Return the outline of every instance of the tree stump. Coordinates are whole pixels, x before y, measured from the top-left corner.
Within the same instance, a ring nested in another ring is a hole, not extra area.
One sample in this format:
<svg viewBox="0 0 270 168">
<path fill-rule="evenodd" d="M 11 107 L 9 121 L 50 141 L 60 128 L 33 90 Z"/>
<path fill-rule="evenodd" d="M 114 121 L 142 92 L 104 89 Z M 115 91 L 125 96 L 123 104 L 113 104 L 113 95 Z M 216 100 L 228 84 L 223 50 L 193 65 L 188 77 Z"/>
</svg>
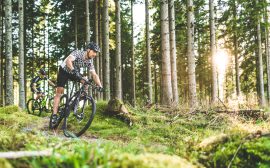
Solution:
<svg viewBox="0 0 270 168">
<path fill-rule="evenodd" d="M 125 122 L 130 126 L 132 126 L 133 122 L 132 116 L 131 115 L 128 109 L 121 100 L 117 99 L 111 99 L 108 103 L 108 105 L 105 111 L 105 114 L 112 116 L 115 116 Z"/>
</svg>

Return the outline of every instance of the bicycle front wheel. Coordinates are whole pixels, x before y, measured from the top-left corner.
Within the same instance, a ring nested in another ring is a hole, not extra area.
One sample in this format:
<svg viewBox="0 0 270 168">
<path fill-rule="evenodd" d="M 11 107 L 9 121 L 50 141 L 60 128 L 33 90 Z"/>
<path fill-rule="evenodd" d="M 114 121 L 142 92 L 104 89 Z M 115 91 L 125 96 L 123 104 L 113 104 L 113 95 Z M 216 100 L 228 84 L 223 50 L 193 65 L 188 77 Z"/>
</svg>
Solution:
<svg viewBox="0 0 270 168">
<path fill-rule="evenodd" d="M 53 115 L 52 113 L 50 119 L 49 124 L 49 128 L 52 129 L 57 129 L 57 128 L 59 125 L 61 121 L 64 117 L 66 108 L 67 105 L 66 105 L 68 98 L 69 97 L 65 94 L 61 96 L 58 109 L 57 112 L 57 113 L 59 117 L 57 121 L 55 122 L 53 122 L 52 115 Z"/>
<path fill-rule="evenodd" d="M 79 100 L 74 100 L 77 101 L 77 102 L 69 107 L 70 112 L 69 115 L 68 119 L 67 130 L 72 133 L 78 137 L 82 135 L 90 126 L 94 118 L 96 111 L 96 105 L 94 99 L 91 97 L 82 97 L 84 98 L 79 98 Z M 88 105 L 86 108 L 87 103 L 88 101 Z"/>
<path fill-rule="evenodd" d="M 40 116 L 41 114 L 40 105 L 38 101 L 32 98 L 33 99 L 29 99 L 27 103 L 27 110 L 29 114 Z"/>
</svg>

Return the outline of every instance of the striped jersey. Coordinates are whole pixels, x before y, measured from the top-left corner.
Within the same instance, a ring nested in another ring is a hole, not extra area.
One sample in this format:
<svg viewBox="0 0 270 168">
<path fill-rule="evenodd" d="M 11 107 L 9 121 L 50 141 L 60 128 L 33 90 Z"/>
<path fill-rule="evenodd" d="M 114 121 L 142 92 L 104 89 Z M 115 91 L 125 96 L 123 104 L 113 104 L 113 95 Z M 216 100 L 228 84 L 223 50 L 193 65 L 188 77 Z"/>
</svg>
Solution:
<svg viewBox="0 0 270 168">
<path fill-rule="evenodd" d="M 72 57 L 73 63 L 72 61 L 73 65 L 73 66 L 75 70 L 80 71 L 80 68 L 86 67 L 91 71 L 95 71 L 93 61 L 93 59 L 85 59 L 85 57 L 86 51 L 74 50 L 75 51 L 71 52 L 70 56 Z M 66 72 L 71 73 L 69 69 L 66 64 L 67 58 L 62 62 L 62 64 L 60 65 Z"/>
</svg>

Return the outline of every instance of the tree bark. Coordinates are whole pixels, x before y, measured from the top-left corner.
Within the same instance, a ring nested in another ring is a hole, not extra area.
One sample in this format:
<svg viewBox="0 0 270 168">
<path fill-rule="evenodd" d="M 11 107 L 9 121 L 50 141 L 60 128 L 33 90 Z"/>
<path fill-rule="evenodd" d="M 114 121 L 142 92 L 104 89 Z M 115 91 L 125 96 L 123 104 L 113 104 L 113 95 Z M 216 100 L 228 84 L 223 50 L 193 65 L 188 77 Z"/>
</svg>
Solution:
<svg viewBox="0 0 270 168">
<path fill-rule="evenodd" d="M 108 6 L 108 0 L 103 0 L 103 29 L 102 33 L 103 41 L 103 60 L 104 58 L 103 64 L 104 62 L 103 66 L 104 70 L 103 74 L 104 78 L 103 76 L 104 87 L 106 90 L 104 93 L 104 100 L 109 100 L 110 98 L 110 65 L 109 48 L 109 23 Z"/>
<path fill-rule="evenodd" d="M 210 52 L 212 63 L 212 104 L 216 104 L 218 95 L 217 86 L 217 71 L 215 62 L 216 52 L 216 43 L 215 26 L 215 22 L 214 5 L 214 0 L 209 0 L 210 18 Z"/>
<path fill-rule="evenodd" d="M 262 56 L 261 39 L 261 33 L 260 18 L 258 14 L 257 33 L 257 37 L 258 53 L 258 67 L 257 67 L 259 70 L 259 95 L 258 93 L 259 97 L 259 104 L 261 107 L 265 106 L 264 88 L 263 73 L 263 69 Z M 258 4 L 258 0 L 256 0 L 256 4 Z"/>
<path fill-rule="evenodd" d="M 236 77 L 235 75 L 236 83 L 236 93 L 238 97 L 240 94 L 240 79 L 239 68 L 238 51 L 238 42 L 237 38 L 238 40 L 237 25 L 237 15 L 236 0 L 234 0 L 233 5 L 233 21 L 234 19 L 233 24 L 234 24 L 233 27 L 234 34 L 233 35 L 234 54 L 235 60 L 235 69 Z"/>
<path fill-rule="evenodd" d="M 134 32 L 133 23 L 134 25 L 133 16 L 133 6 L 134 0 L 131 0 L 131 28 L 132 26 L 131 35 L 132 40 L 131 49 L 131 60 L 132 78 L 131 95 L 131 103 L 135 108 L 136 102 L 136 95 L 135 88 L 136 88 L 135 81 L 136 83 L 135 78 L 135 66 L 134 49 Z"/>
<path fill-rule="evenodd" d="M 103 27 L 102 20 L 102 8 L 101 1 L 97 0 L 98 9 L 99 13 L 98 18 L 99 22 L 98 23 L 98 29 L 99 33 L 98 40 L 100 45 L 98 46 L 100 46 L 100 50 L 103 52 L 103 34 L 102 25 Z M 104 84 L 103 75 L 103 54 L 104 53 L 99 53 L 99 75 L 100 79 Z M 99 96 L 100 94 L 100 99 L 103 99 L 103 94 L 100 93 Z"/>
<path fill-rule="evenodd" d="M 86 19 L 86 23 L 85 21 L 86 25 L 85 24 L 86 28 L 86 41 L 85 39 L 86 43 L 87 46 L 90 42 L 90 25 L 89 10 L 89 0 L 85 0 L 85 5 Z M 87 70 L 88 76 L 88 78 L 91 79 L 91 73 L 89 69 Z M 88 91 L 90 96 L 91 94 L 92 96 L 92 90 L 90 89 Z"/>
<path fill-rule="evenodd" d="M 3 84 L 3 74 L 2 76 L 3 68 L 3 41 L 4 43 L 3 35 L 3 31 L 4 27 L 3 22 L 3 14 L 2 16 L 4 5 L 3 7 L 3 3 L 1 3 L 0 6 L 0 14 L 1 12 L 0 19 L 0 107 L 4 106 L 3 105 L 3 86 L 2 88 Z"/>
<path fill-rule="evenodd" d="M 120 100 L 122 100 L 122 73 L 121 56 L 121 16 L 120 12 L 121 10 L 120 6 L 120 2 L 119 0 L 115 0 L 116 8 L 116 42 L 116 74 L 115 91 L 115 97 Z"/>
<path fill-rule="evenodd" d="M 179 102 L 178 88 L 177 71 L 176 53 L 176 48 L 175 31 L 175 13 L 174 4 L 174 0 L 169 0 L 169 15 L 170 19 L 169 20 L 170 38 L 170 46 L 171 70 L 172 91 L 173 95 L 173 102 L 174 106 L 177 106 Z"/>
<path fill-rule="evenodd" d="M 147 0 L 145 0 L 145 13 L 146 35 L 146 49 L 147 65 L 147 79 L 148 83 L 147 81 L 148 87 L 148 103 L 152 103 L 153 102 L 152 97 L 153 93 L 152 84 L 151 65 L 151 57 L 150 44 L 149 21 L 149 1 Z"/>
<path fill-rule="evenodd" d="M 13 55 L 12 48 L 12 1 L 10 0 L 5 0 L 5 28 L 6 32 L 5 37 L 5 43 L 6 61 L 6 75 L 5 73 L 6 79 L 6 105 L 12 105 L 14 104 L 13 87 L 13 82 L 12 63 L 12 53 Z"/>
<path fill-rule="evenodd" d="M 19 0 L 19 107 L 22 107 L 20 108 L 25 109 L 25 95 L 24 70 L 24 4 L 23 0 Z"/>
<path fill-rule="evenodd" d="M 265 18 L 264 19 L 266 24 L 265 33 L 265 39 L 266 39 L 265 41 L 266 45 L 265 43 L 266 59 L 266 63 L 267 69 L 266 67 L 267 73 L 267 89 L 268 105 L 270 102 L 270 50 L 269 52 L 270 48 L 270 46 L 269 42 L 270 44 L 269 35 L 269 28 L 268 13 L 267 4 L 265 7 L 265 13 L 264 11 L 265 15 L 264 13 Z M 268 3 L 268 0 L 265 0 L 266 4 Z"/>
<path fill-rule="evenodd" d="M 95 0 L 95 42 L 96 44 L 100 44 L 99 41 L 99 0 Z M 101 54 L 97 53 L 97 56 L 95 60 L 96 65 L 96 69 L 97 73 L 100 77 L 102 76 L 100 72 L 100 55 Z M 100 94 L 99 92 L 95 95 L 97 96 L 97 100 L 101 99 L 100 98 Z"/>
<path fill-rule="evenodd" d="M 194 11 L 193 0 L 188 0 L 187 7 L 188 11 L 187 24 L 188 26 L 187 30 L 188 42 L 187 52 L 188 58 L 188 72 L 189 90 L 189 105 L 192 111 L 193 110 L 197 107 L 197 103 L 196 84 L 195 63 L 194 44 Z"/>
<path fill-rule="evenodd" d="M 75 49 L 78 49 L 78 22 L 77 7 L 77 1 L 74 1 L 74 15 L 75 13 L 74 17 L 74 21 L 75 25 L 74 24 L 75 30 L 75 36 L 74 34 L 75 38 Z"/>
<path fill-rule="evenodd" d="M 90 41 L 90 26 L 89 11 L 89 0 L 85 0 L 85 3 L 86 7 L 85 5 L 86 13 L 86 43 L 87 45 Z"/>
<path fill-rule="evenodd" d="M 158 89 L 157 74 L 157 64 L 158 63 L 154 62 L 154 85 L 155 99 L 155 104 L 158 104 Z"/>
<path fill-rule="evenodd" d="M 170 51 L 170 45 L 169 28 L 169 24 L 168 5 L 168 1 L 166 0 L 162 0 L 161 3 L 161 35 L 162 59 L 162 80 L 161 87 L 162 85 L 161 92 L 162 96 L 161 97 L 161 104 L 164 105 L 170 106 L 172 104 L 173 98 L 172 91 L 171 70 Z"/>
</svg>

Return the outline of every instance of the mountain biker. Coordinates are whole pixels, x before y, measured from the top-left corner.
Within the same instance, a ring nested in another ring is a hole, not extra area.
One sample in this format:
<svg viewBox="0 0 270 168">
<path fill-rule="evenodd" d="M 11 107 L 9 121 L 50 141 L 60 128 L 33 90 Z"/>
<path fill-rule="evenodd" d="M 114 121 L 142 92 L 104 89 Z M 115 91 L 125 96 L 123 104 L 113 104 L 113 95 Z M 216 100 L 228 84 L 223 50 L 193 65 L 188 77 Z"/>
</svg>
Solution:
<svg viewBox="0 0 270 168">
<path fill-rule="evenodd" d="M 36 100 L 40 99 L 39 98 L 44 96 L 44 92 L 42 92 L 42 90 L 40 86 L 42 81 L 48 81 L 49 85 L 53 86 L 54 87 L 56 86 L 51 80 L 47 78 L 47 76 L 46 72 L 42 67 L 39 71 L 39 75 L 35 76 L 31 81 L 30 87 L 32 92 L 37 94 L 36 96 Z"/>
<path fill-rule="evenodd" d="M 52 123 L 56 123 L 59 118 L 57 114 L 57 110 L 59 105 L 61 96 L 64 92 L 64 87 L 68 80 L 76 81 L 82 83 L 86 82 L 85 81 L 80 73 L 80 68 L 82 68 L 87 67 L 89 70 L 94 81 L 99 88 L 97 89 L 101 91 L 103 90 L 103 88 L 100 79 L 95 70 L 93 62 L 93 58 L 95 58 L 97 54 L 100 50 L 99 46 L 95 43 L 91 42 L 86 46 L 85 50 L 75 50 L 71 52 L 69 56 L 60 64 L 58 73 L 57 78 L 57 86 L 56 93 L 54 99 L 53 111 L 52 118 Z"/>
</svg>

